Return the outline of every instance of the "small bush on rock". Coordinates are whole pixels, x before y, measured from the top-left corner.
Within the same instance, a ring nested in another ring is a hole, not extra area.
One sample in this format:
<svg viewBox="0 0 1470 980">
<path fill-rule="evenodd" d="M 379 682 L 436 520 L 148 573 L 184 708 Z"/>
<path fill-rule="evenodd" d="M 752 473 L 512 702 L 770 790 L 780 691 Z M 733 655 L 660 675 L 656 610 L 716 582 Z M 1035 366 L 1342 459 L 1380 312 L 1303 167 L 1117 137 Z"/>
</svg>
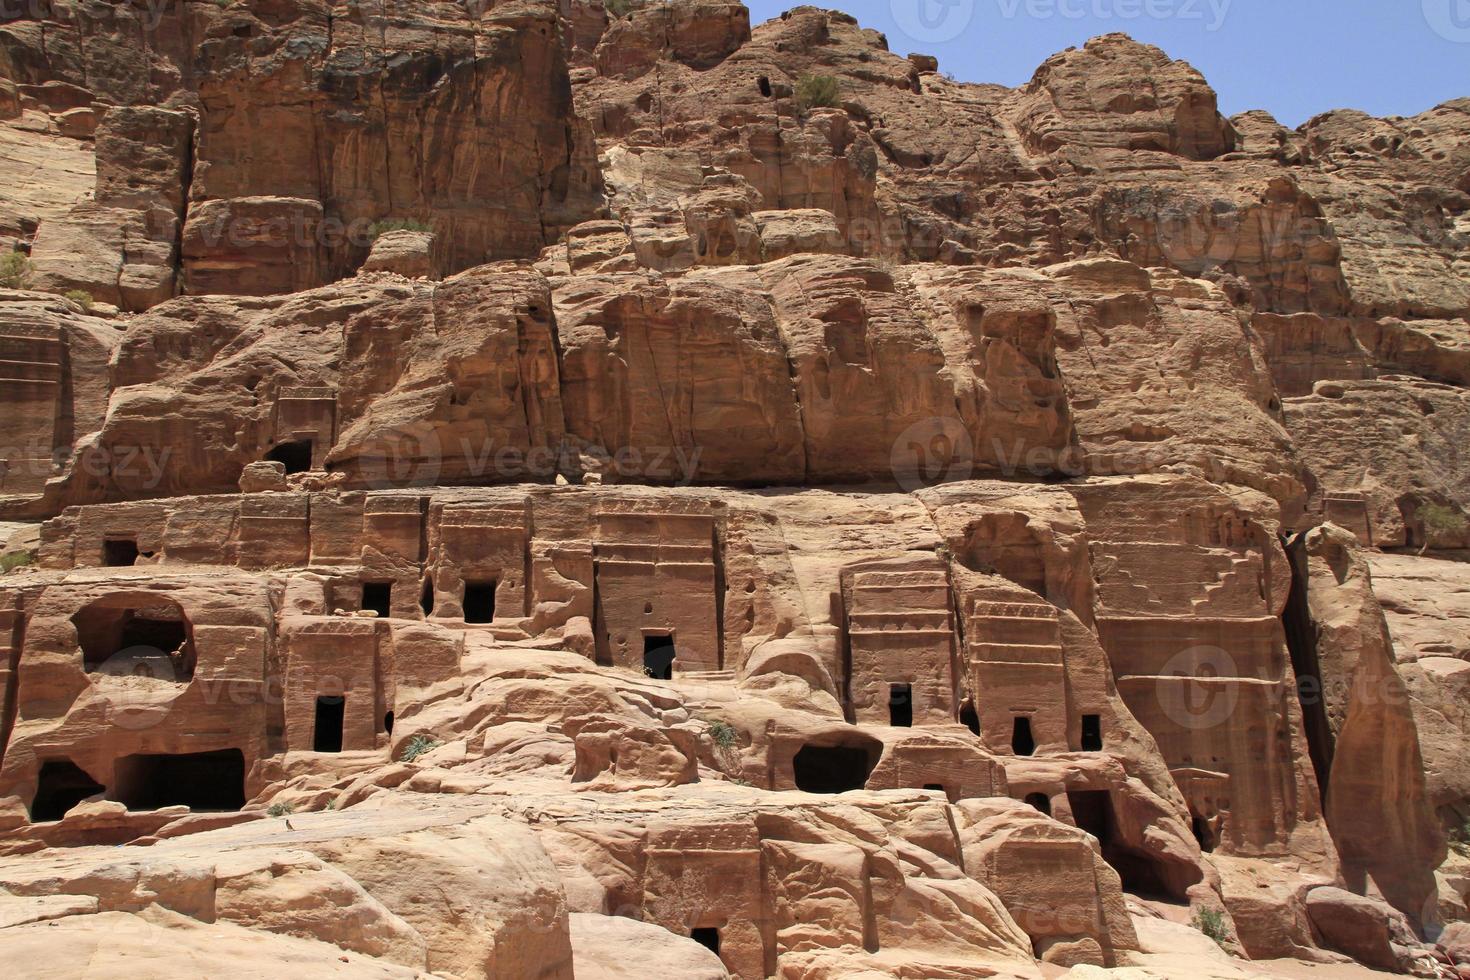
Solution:
<svg viewBox="0 0 1470 980">
<path fill-rule="evenodd" d="M 1429 547 L 1431 538 L 1459 534 L 1465 531 L 1467 524 L 1465 517 L 1451 507 L 1436 503 L 1427 503 L 1418 508 L 1417 515 L 1425 533 L 1425 539 L 1421 553 Z"/>
<path fill-rule="evenodd" d="M 709 728 L 709 733 L 715 744 L 721 748 L 731 748 L 737 743 L 737 733 L 735 728 L 727 722 L 718 720 L 710 723 Z"/>
<path fill-rule="evenodd" d="M 89 312 L 93 309 L 94 301 L 91 295 L 84 290 L 76 289 L 72 289 L 63 294 L 66 298 L 80 307 L 85 311 Z"/>
<path fill-rule="evenodd" d="M 831 75 L 804 75 L 798 81 L 795 92 L 795 96 L 798 107 L 803 111 L 820 107 L 837 107 L 840 103 L 840 90 L 838 80 Z"/>
<path fill-rule="evenodd" d="M 30 281 L 33 269 L 31 262 L 22 252 L 12 251 L 0 256 L 0 287 L 12 289 L 23 289 L 27 287 Z"/>
<path fill-rule="evenodd" d="M 28 566 L 34 562 L 34 555 L 30 552 L 14 552 L 0 556 L 0 573 L 7 573 L 17 568 Z"/>
<path fill-rule="evenodd" d="M 1191 921 L 1192 926 L 1224 948 L 1230 937 L 1223 913 L 1217 909 L 1209 908 L 1199 908 L 1194 911 Z"/>
<path fill-rule="evenodd" d="M 421 756 L 438 747 L 441 743 L 427 735 L 419 734 L 411 737 L 407 742 L 401 755 L 401 760 L 405 762 L 412 762 Z"/>
<path fill-rule="evenodd" d="M 278 802 L 270 805 L 267 809 L 267 815 L 271 817 L 283 817 L 295 812 L 295 808 L 293 804 L 288 802 Z"/>
</svg>

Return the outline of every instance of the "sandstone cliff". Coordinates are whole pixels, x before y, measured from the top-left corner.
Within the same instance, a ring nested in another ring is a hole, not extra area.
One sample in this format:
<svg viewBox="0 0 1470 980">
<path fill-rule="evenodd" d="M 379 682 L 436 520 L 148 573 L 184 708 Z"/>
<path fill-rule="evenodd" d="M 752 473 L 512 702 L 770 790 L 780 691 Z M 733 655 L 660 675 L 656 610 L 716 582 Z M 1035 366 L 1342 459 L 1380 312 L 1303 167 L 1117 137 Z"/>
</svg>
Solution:
<svg viewBox="0 0 1470 980">
<path fill-rule="evenodd" d="M 1442 977 L 1470 955 L 1470 646 L 1464 638 L 1470 472 L 1460 459 L 1470 407 L 1470 100 L 1400 120 L 1333 111 L 1290 131 L 1261 111 L 1226 119 L 1199 71 L 1119 34 L 1053 56 L 1020 88 L 959 83 L 843 14 L 803 6 L 760 25 L 734 0 L 419 2 L 48 0 L 0 23 L 0 243 L 14 274 L 0 292 L 0 530 L 0 936 L 22 976 L 151 971 L 412 977 L 956 977 L 1280 975 L 1371 967 Z"/>
</svg>

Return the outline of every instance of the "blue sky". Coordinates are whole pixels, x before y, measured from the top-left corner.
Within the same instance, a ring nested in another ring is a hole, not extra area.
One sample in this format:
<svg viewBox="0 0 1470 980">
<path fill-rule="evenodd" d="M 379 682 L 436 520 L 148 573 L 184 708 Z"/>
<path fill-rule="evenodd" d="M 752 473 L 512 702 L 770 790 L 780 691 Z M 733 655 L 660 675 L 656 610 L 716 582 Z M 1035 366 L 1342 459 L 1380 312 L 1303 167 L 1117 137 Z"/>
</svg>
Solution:
<svg viewBox="0 0 1470 980">
<path fill-rule="evenodd" d="M 1193 64 L 1214 85 L 1226 115 L 1263 107 L 1291 127 L 1332 108 L 1357 108 L 1378 116 L 1413 115 L 1455 97 L 1470 96 L 1470 0 L 816 0 L 819 6 L 847 10 L 865 26 L 884 32 L 895 53 L 925 52 L 938 56 L 941 70 L 967 81 L 1022 85 L 1049 55 L 1099 34 L 1121 30 Z M 747 0 L 754 25 L 795 5 L 794 0 Z"/>
</svg>

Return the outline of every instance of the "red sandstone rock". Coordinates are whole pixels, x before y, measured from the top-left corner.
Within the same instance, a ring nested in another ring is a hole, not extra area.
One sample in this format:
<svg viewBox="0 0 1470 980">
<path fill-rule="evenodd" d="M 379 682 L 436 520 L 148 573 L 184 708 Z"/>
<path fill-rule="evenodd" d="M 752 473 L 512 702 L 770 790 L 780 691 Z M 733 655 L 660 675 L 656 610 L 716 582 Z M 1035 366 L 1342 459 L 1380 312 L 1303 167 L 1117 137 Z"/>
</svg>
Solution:
<svg viewBox="0 0 1470 980">
<path fill-rule="evenodd" d="M 1198 71 L 1118 34 L 1051 57 L 1021 89 L 957 83 L 844 14 L 803 7 L 755 28 L 738 2 L 427 4 L 93 4 L 59 0 L 0 25 L 0 242 L 30 261 L 0 298 L 0 510 L 7 572 L 0 581 L 0 934 L 33 973 L 123 972 L 143 954 L 158 975 L 276 971 L 374 976 L 1027 977 L 1057 967 L 1137 969 L 1170 976 L 1248 976 L 1230 954 L 1419 969 L 1440 920 L 1470 916 L 1470 868 L 1454 847 L 1470 800 L 1462 566 L 1470 498 L 1459 457 L 1470 348 L 1464 238 L 1470 117 L 1463 99 L 1406 120 L 1334 111 L 1290 132 L 1262 112 L 1224 119 Z M 805 105 L 797 92 L 806 75 L 831 75 L 837 105 Z M 1219 914 L 1219 945 L 1184 921 Z"/>
</svg>

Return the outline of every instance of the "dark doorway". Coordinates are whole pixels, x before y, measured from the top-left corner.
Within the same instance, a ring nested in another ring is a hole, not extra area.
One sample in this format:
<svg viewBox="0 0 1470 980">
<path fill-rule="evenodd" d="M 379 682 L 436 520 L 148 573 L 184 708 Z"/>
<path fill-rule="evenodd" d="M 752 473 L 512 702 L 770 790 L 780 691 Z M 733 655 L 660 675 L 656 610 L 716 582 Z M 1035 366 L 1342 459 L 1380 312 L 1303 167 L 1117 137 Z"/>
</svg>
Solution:
<svg viewBox="0 0 1470 980">
<path fill-rule="evenodd" d="M 1199 815 L 1193 814 L 1191 820 L 1191 829 L 1202 851 L 1206 853 L 1213 852 L 1216 846 L 1215 835 L 1208 821 Z"/>
<path fill-rule="evenodd" d="M 1102 751 L 1103 745 L 1100 715 L 1083 715 L 1081 729 L 1081 750 L 1089 752 Z"/>
<path fill-rule="evenodd" d="M 691 930 L 691 938 L 717 955 L 720 951 L 720 938 L 719 929 L 714 927 L 701 927 Z"/>
<path fill-rule="evenodd" d="M 980 736 L 980 721 L 976 710 L 973 704 L 966 704 L 961 708 L 959 719 L 961 724 L 971 731 L 973 735 Z"/>
<path fill-rule="evenodd" d="M 464 614 L 464 622 L 468 624 L 490 624 L 494 619 L 497 581 L 492 580 L 487 581 L 470 581 L 465 583 L 463 604 Z"/>
<path fill-rule="evenodd" d="M 1113 831 L 1112 809 L 1109 793 L 1105 791 L 1076 791 L 1067 793 L 1069 803 L 1075 824 L 1081 829 L 1091 834 L 1106 846 L 1112 841 Z"/>
<path fill-rule="evenodd" d="M 876 764 L 881 747 L 876 741 L 871 749 L 860 746 L 823 746 L 807 745 L 797 752 L 793 760 L 793 770 L 797 788 L 808 793 L 835 794 L 864 788 Z"/>
<path fill-rule="evenodd" d="M 314 445 L 312 440 L 282 442 L 270 450 L 263 458 L 267 461 L 283 463 L 287 475 L 307 472 L 311 470 Z"/>
<path fill-rule="evenodd" d="M 432 616 L 435 605 L 435 590 L 433 580 L 431 576 L 424 581 L 420 596 L 420 607 L 423 614 L 426 618 Z"/>
<path fill-rule="evenodd" d="M 188 639 L 186 627 L 182 619 L 155 618 L 135 613 L 124 622 L 119 642 L 119 650 L 142 647 L 157 650 L 166 654 L 178 650 L 186 644 Z"/>
<path fill-rule="evenodd" d="M 1050 799 L 1046 794 L 1037 792 L 1025 795 L 1024 802 L 1043 814 L 1049 817 L 1053 814 Z"/>
<path fill-rule="evenodd" d="M 1099 839 L 1104 860 L 1119 873 L 1124 891 L 1148 897 L 1184 899 L 1183 890 L 1195 882 L 1178 882 L 1178 887 L 1172 887 L 1166 869 L 1155 859 L 1129 846 L 1119 839 L 1110 794 L 1106 791 L 1078 791 L 1066 793 L 1076 826 Z"/>
<path fill-rule="evenodd" d="M 166 681 L 185 682 L 193 678 L 195 654 L 188 624 L 180 607 L 167 599 L 154 606 L 111 606 L 103 599 L 74 613 L 72 619 L 82 651 L 84 671 L 119 676 L 143 676 Z"/>
<path fill-rule="evenodd" d="M 244 787 L 245 769 L 243 753 L 237 749 L 219 751 L 185 754 L 140 754 L 118 759 L 116 797 L 131 810 L 147 810 L 182 804 L 196 811 L 238 811 L 245 803 Z"/>
<path fill-rule="evenodd" d="M 319 696 L 316 700 L 313 745 L 313 751 L 333 753 L 342 752 L 345 708 L 345 697 Z"/>
<path fill-rule="evenodd" d="M 69 760 L 50 760 L 43 763 L 39 774 L 36 794 L 30 808 L 30 819 L 34 822 L 45 822 L 59 820 L 73 807 L 91 797 L 104 792 L 104 788 Z"/>
<path fill-rule="evenodd" d="M 890 684 L 889 713 L 891 727 L 912 727 L 913 719 L 912 684 Z"/>
<path fill-rule="evenodd" d="M 644 635 L 644 645 L 643 662 L 645 673 L 653 679 L 672 680 L 673 666 L 676 656 L 676 650 L 673 637 L 667 634 L 661 635 Z"/>
<path fill-rule="evenodd" d="M 360 609 L 374 611 L 379 618 L 390 618 L 391 612 L 392 582 L 364 582 L 361 588 Z"/>
<path fill-rule="evenodd" d="M 385 734 L 392 735 L 395 717 L 393 711 L 389 711 L 384 714 L 383 725 Z"/>
<path fill-rule="evenodd" d="M 759 90 L 762 96 L 769 98 L 772 94 L 772 87 L 768 76 L 759 76 L 757 80 Z"/>
<path fill-rule="evenodd" d="M 136 564 L 140 554 L 136 540 L 132 538 L 106 539 L 103 544 L 103 566 L 108 567 L 129 567 Z"/>
<path fill-rule="evenodd" d="M 1036 747 L 1029 717 L 1017 716 L 1013 723 L 1013 732 L 1011 744 L 1014 753 L 1019 756 L 1030 756 L 1034 754 Z"/>
</svg>

